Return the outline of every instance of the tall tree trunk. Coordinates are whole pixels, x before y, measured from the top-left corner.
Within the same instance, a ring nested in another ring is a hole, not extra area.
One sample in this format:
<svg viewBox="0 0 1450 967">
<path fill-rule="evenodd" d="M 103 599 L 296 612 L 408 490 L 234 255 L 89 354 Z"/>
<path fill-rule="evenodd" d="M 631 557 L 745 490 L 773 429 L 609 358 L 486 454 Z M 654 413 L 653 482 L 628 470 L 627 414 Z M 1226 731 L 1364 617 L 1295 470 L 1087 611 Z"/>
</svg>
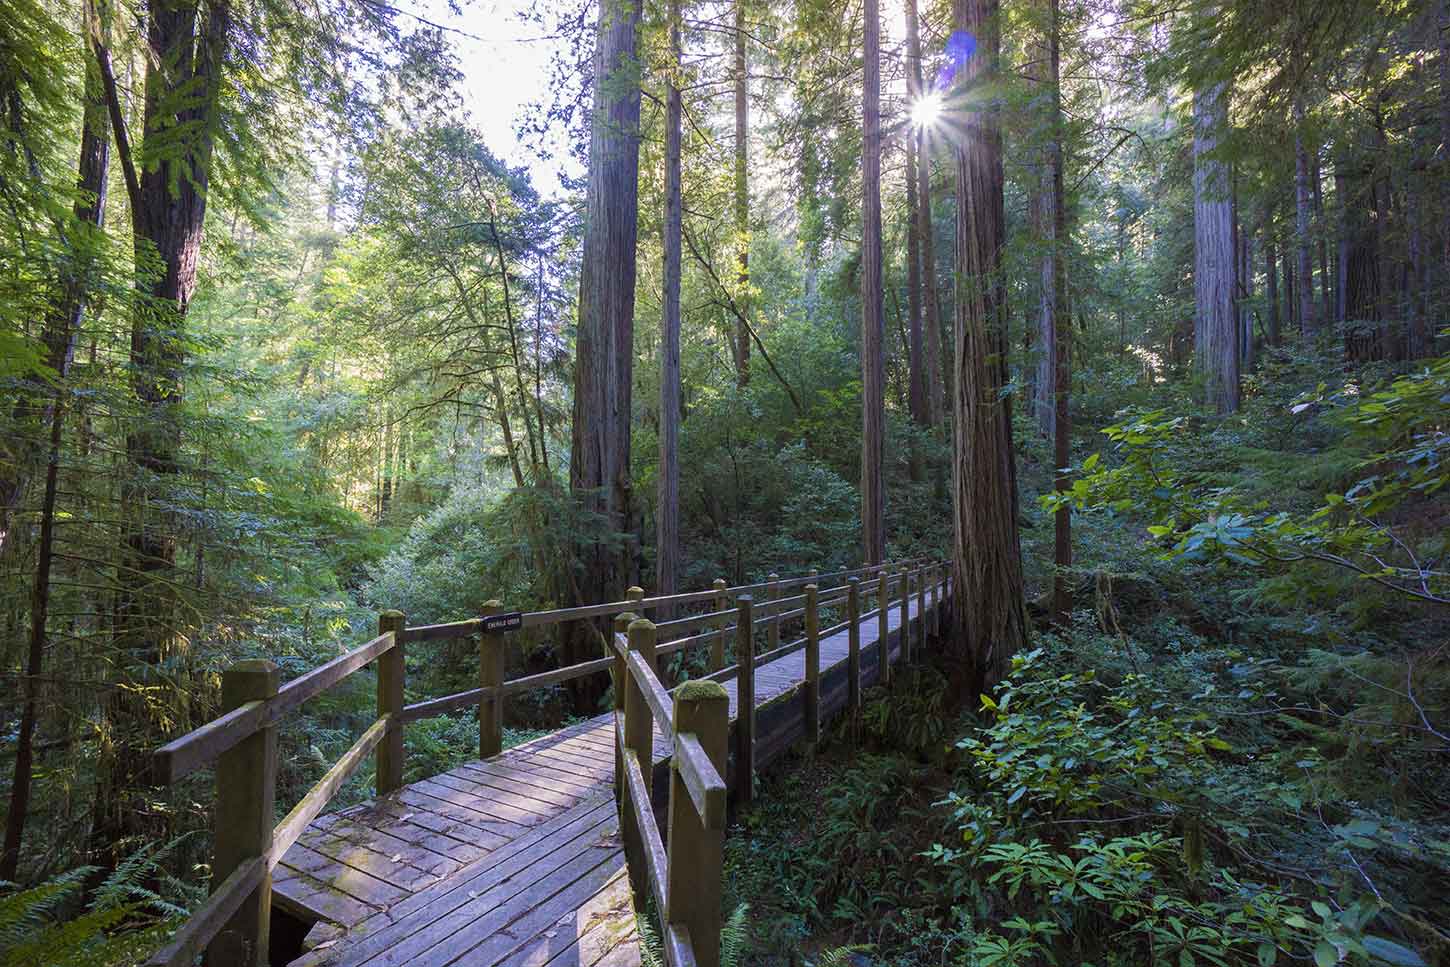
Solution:
<svg viewBox="0 0 1450 967">
<path fill-rule="evenodd" d="M 1302 103 L 1295 103 L 1295 188 L 1296 204 L 1295 271 L 1297 303 L 1297 313 L 1305 339 L 1313 340 L 1319 336 L 1319 326 L 1315 314 L 1313 294 L 1310 245 L 1312 198 L 1309 161 L 1303 135 L 1304 113 Z"/>
<path fill-rule="evenodd" d="M 994 82 L 1000 56 L 999 0 L 954 0 L 954 28 L 978 39 L 974 56 L 956 50 L 957 87 L 973 90 L 952 112 L 964 136 L 952 139 L 957 198 L 957 271 L 953 416 L 954 608 L 950 652 L 954 682 L 963 701 L 971 702 L 1002 678 L 1008 656 L 1027 642 L 1010 403 L 1002 391 L 1008 383 L 1006 305 L 1002 260 L 1005 232 L 1002 142 L 997 111 L 977 96 Z"/>
<path fill-rule="evenodd" d="M 1236 281 L 1231 189 L 1228 163 L 1214 156 L 1227 125 L 1227 85 L 1221 82 L 1194 94 L 1195 354 L 1198 367 L 1206 381 L 1206 401 L 1220 413 L 1234 412 L 1239 406 L 1239 365 L 1237 317 L 1235 301 Z"/>
<path fill-rule="evenodd" d="M 640 15 L 637 0 L 605 0 L 600 5 L 594 75 L 596 79 L 574 370 L 573 432 L 569 482 L 577 503 L 611 532 L 588 539 L 581 546 L 579 575 L 572 588 L 578 605 L 618 599 L 628 582 L 631 556 L 621 536 L 628 533 L 631 519 L 630 431 L 637 226 L 640 93 L 636 52 Z M 566 640 L 564 663 L 573 664 L 603 654 L 601 629 L 580 624 Z M 573 694 L 579 711 L 593 711 L 601 691 L 594 679 L 581 679 Z"/>
<path fill-rule="evenodd" d="M 1268 341 L 1271 346 L 1278 347 L 1281 343 L 1281 329 L 1280 318 L 1277 252 L 1274 229 L 1271 220 L 1265 235 L 1265 259 L 1266 295 L 1268 326 Z"/>
<path fill-rule="evenodd" d="M 1033 210 L 1032 217 L 1043 246 L 1036 273 L 1038 300 L 1036 362 L 1032 398 L 1033 413 L 1041 436 L 1054 439 L 1056 412 L 1056 366 L 1059 332 L 1067 334 L 1067 327 L 1059 327 L 1058 312 L 1066 306 L 1058 302 L 1056 287 L 1057 266 L 1054 179 L 1050 148 L 1042 154 L 1044 163 L 1031 182 L 1029 204 Z"/>
<path fill-rule="evenodd" d="M 1374 222 L 1377 203 L 1372 173 L 1364 158 L 1344 157 L 1337 163 L 1335 177 L 1342 199 L 1344 219 L 1340 245 L 1342 297 L 1345 330 L 1344 349 L 1345 357 L 1357 363 L 1382 358 L 1383 350 L 1379 329 L 1382 324 L 1380 263 Z"/>
<path fill-rule="evenodd" d="M 748 81 L 746 35 L 745 0 L 735 0 L 734 99 L 735 117 L 734 172 L 734 206 L 737 285 L 735 331 L 733 339 L 737 384 L 743 387 L 749 383 L 751 346 L 748 323 L 750 275 L 749 268 L 750 228 L 749 223 L 748 154 Z"/>
<path fill-rule="evenodd" d="M 97 862 L 108 866 L 118 862 L 130 837 L 142 835 L 144 757 L 159 731 L 143 697 L 166 648 L 176 640 L 175 522 L 164 510 L 180 468 L 182 383 L 185 319 L 196 285 L 221 92 L 221 76 L 231 29 L 227 0 L 207 4 L 205 17 L 197 0 L 148 4 L 146 20 L 149 57 L 144 84 L 143 136 L 139 154 L 148 162 L 138 169 L 132 157 L 107 49 L 95 38 L 117 150 L 130 196 L 140 298 L 132 324 L 130 354 L 131 390 L 140 408 L 127 433 L 125 448 L 128 471 L 122 487 L 122 501 L 133 512 L 123 534 L 116 606 L 118 687 L 111 690 L 104 732 L 108 739 L 98 766 L 97 810 L 91 836 Z M 174 132 L 188 129 L 196 132 L 179 145 Z"/>
<path fill-rule="evenodd" d="M 881 136 L 880 123 L 880 0 L 865 0 L 863 110 L 864 155 L 863 160 L 863 219 L 861 280 L 863 310 L 861 358 L 863 427 L 861 468 L 862 534 L 863 560 L 868 564 L 881 563 L 885 559 L 884 426 L 884 323 L 880 181 Z"/>
<path fill-rule="evenodd" d="M 680 86 L 682 66 L 681 0 L 669 0 L 667 9 L 671 74 L 667 82 L 665 179 L 665 215 L 663 227 L 663 288 L 660 359 L 658 507 L 656 517 L 656 592 L 661 595 L 673 594 L 678 590 L 679 546 L 679 483 L 678 438 L 681 402 L 680 342 L 681 330 L 682 189 L 681 137 L 682 109 Z"/>
<path fill-rule="evenodd" d="M 65 406 L 61 398 L 70 371 L 95 261 L 87 228 L 99 231 L 104 225 L 109 159 L 109 136 L 104 98 L 94 66 L 87 70 L 78 172 L 79 195 L 74 207 L 71 269 L 61 281 L 58 296 L 46 318 L 43 334 L 49 367 L 55 372 L 55 390 L 44 407 L 49 434 L 39 534 L 31 596 L 25 677 L 21 680 L 21 715 L 3 845 L 0 851 L 0 881 L 16 881 L 33 780 L 34 738 L 38 722 L 39 679 L 44 670 L 48 613 L 54 552 L 54 529 Z"/>
<path fill-rule="evenodd" d="M 1319 268 L 1320 296 L 1319 322 L 1321 329 L 1329 326 L 1334 320 L 1333 299 L 1333 279 L 1330 268 L 1325 228 L 1322 182 L 1322 168 L 1316 151 L 1312 171 L 1311 182 L 1314 210 L 1314 222 L 1317 237 L 1316 244 Z"/>
<path fill-rule="evenodd" d="M 917 195 L 913 179 L 908 177 L 906 184 L 908 250 L 907 254 L 908 326 L 908 408 L 914 424 L 929 428 L 928 393 L 923 339 L 920 257 L 920 239 L 917 216 Z M 907 158 L 907 172 L 916 170 L 916 138 L 908 136 L 906 140 Z M 924 476 L 918 448 L 913 448 L 912 463 L 912 479 L 919 480 Z"/>
<path fill-rule="evenodd" d="M 1071 463 L 1069 398 L 1071 373 L 1067 265 L 1064 249 L 1067 243 L 1067 204 L 1064 185 L 1064 126 L 1061 91 L 1061 41 L 1060 0 L 1048 0 L 1048 53 L 1051 108 L 1051 133 L 1047 150 L 1050 171 L 1051 227 L 1050 256 L 1054 330 L 1051 354 L 1054 409 L 1054 491 L 1062 498 L 1071 489 L 1071 481 L 1067 469 Z M 1071 537 L 1071 509 L 1065 499 L 1054 514 L 1054 551 L 1053 620 L 1063 628 L 1069 623 L 1073 604 L 1070 569 L 1073 561 Z"/>
<path fill-rule="evenodd" d="M 907 173 L 908 183 L 914 180 L 915 200 L 915 233 L 918 240 L 924 310 L 925 389 L 928 425 L 934 427 L 940 426 L 943 412 L 948 404 L 943 377 L 944 347 L 941 315 L 937 289 L 930 184 L 931 129 L 924 125 L 917 130 L 915 168 Z M 906 0 L 906 21 L 908 52 L 908 83 L 917 99 L 926 95 L 922 72 L 922 61 L 917 0 Z"/>
</svg>

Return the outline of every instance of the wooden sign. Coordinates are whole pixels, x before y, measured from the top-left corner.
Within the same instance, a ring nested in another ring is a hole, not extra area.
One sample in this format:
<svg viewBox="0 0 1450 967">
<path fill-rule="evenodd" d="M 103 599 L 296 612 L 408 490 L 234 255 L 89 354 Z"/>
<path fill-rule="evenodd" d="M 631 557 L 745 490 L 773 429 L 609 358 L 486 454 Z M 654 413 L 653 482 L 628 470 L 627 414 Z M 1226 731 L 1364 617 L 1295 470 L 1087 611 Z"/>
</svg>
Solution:
<svg viewBox="0 0 1450 967">
<path fill-rule="evenodd" d="M 512 612 L 487 616 L 483 617 L 483 632 L 488 633 L 498 633 L 518 630 L 522 628 L 522 612 Z"/>
</svg>

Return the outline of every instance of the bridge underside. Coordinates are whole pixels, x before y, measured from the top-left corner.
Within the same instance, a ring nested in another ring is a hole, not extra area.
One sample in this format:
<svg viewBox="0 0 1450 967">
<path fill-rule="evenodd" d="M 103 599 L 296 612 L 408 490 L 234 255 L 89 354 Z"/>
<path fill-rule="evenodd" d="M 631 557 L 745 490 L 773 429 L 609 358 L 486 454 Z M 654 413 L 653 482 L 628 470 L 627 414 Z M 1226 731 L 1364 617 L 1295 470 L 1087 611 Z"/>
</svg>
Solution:
<svg viewBox="0 0 1450 967">
<path fill-rule="evenodd" d="M 610 967 L 640 963 L 639 941 L 613 798 L 614 738 L 611 712 L 480 761 L 476 760 L 364 804 L 319 818 L 285 856 L 274 877 L 274 905 L 311 927 L 295 967 L 405 966 Z M 756 669 L 756 767 L 782 756 L 804 733 L 804 650 L 799 650 Z M 821 639 L 821 709 L 824 722 L 848 705 L 848 628 Z M 878 680 L 879 622 L 874 610 L 861 620 L 863 684 Z M 900 603 L 889 609 L 887 644 L 892 663 L 900 661 Z M 670 748 L 656 734 L 654 790 L 663 795 Z M 920 642 L 918 600 L 910 601 L 911 641 Z M 732 724 L 739 713 L 734 679 L 726 681 Z"/>
</svg>

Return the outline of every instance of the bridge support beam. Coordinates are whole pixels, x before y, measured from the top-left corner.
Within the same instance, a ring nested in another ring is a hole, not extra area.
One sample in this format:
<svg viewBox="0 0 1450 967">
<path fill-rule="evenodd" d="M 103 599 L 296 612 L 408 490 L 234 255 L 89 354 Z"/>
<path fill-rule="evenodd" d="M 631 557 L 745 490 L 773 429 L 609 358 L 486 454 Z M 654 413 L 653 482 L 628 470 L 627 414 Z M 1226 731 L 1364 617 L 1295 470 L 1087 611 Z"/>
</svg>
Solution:
<svg viewBox="0 0 1450 967">
<path fill-rule="evenodd" d="M 404 633 L 407 618 L 402 611 L 390 610 L 379 614 L 379 634 L 393 632 L 394 644 L 377 658 L 377 713 L 379 718 L 389 715 L 393 715 L 376 750 L 376 792 L 381 797 L 403 786 L 404 760 L 404 729 L 402 718 L 405 690 Z"/>
</svg>

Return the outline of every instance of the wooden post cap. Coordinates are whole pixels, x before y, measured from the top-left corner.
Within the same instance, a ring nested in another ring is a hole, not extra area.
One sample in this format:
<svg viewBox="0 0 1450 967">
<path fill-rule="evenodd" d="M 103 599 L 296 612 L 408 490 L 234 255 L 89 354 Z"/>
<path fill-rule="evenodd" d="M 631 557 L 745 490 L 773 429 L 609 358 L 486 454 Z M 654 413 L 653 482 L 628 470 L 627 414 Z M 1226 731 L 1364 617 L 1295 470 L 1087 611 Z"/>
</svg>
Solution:
<svg viewBox="0 0 1450 967">
<path fill-rule="evenodd" d="M 717 591 L 724 591 L 728 586 L 726 580 L 722 578 L 716 578 L 713 583 L 713 588 Z"/>
<path fill-rule="evenodd" d="M 643 618 L 634 618 L 627 626 L 627 633 L 632 644 L 638 638 L 646 635 L 653 636 L 656 631 L 656 625 L 647 619 Z"/>
<path fill-rule="evenodd" d="M 269 659 L 251 659 L 234 663 L 222 673 L 222 694 L 224 707 L 231 709 L 246 702 L 270 697 L 277 692 L 280 682 L 280 668 Z"/>
<path fill-rule="evenodd" d="M 626 592 L 626 599 L 633 601 L 639 601 L 643 599 L 645 594 L 644 589 L 638 586 L 630 586 Z"/>
<path fill-rule="evenodd" d="M 677 705 L 691 703 L 702 705 L 717 703 L 728 704 L 728 692 L 720 683 L 707 680 L 692 680 L 679 686 L 675 693 Z"/>
</svg>

